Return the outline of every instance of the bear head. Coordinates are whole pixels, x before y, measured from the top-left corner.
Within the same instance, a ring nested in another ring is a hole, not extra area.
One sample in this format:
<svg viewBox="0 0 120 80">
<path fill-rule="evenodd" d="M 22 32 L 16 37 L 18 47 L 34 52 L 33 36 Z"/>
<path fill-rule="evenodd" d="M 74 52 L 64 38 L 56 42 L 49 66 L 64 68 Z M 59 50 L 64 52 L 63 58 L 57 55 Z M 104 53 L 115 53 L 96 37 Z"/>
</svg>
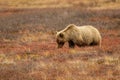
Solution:
<svg viewBox="0 0 120 80">
<path fill-rule="evenodd" d="M 56 39 L 57 45 L 58 43 L 58 48 L 62 48 L 64 44 L 66 41 L 64 32 L 57 32 Z"/>
<path fill-rule="evenodd" d="M 58 48 L 62 48 L 64 44 L 64 43 L 69 41 L 71 35 L 71 31 L 75 29 L 72 29 L 77 25 L 71 24 L 69 25 L 64 29 L 58 32 L 57 31 L 56 37 L 56 41 L 58 45 Z"/>
</svg>

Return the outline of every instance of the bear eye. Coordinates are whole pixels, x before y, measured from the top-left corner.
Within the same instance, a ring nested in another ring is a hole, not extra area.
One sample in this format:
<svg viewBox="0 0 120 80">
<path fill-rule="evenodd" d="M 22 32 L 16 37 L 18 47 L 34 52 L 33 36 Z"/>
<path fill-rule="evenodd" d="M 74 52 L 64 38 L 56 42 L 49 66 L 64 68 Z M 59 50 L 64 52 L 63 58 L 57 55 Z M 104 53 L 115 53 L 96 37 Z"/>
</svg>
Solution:
<svg viewBox="0 0 120 80">
<path fill-rule="evenodd" d="M 59 35 L 62 39 L 64 36 L 61 32 Z"/>
</svg>

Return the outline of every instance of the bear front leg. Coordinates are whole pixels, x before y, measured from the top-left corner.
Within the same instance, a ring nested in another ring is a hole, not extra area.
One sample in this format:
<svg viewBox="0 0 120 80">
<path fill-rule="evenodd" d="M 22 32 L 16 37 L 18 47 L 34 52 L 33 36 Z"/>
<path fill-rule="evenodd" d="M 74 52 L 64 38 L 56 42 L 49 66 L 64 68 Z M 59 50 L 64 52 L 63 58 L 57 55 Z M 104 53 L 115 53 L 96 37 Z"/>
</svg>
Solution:
<svg viewBox="0 0 120 80">
<path fill-rule="evenodd" d="M 68 40 L 69 46 L 69 48 L 74 48 L 75 46 L 74 42 L 70 40 L 69 42 Z"/>
</svg>

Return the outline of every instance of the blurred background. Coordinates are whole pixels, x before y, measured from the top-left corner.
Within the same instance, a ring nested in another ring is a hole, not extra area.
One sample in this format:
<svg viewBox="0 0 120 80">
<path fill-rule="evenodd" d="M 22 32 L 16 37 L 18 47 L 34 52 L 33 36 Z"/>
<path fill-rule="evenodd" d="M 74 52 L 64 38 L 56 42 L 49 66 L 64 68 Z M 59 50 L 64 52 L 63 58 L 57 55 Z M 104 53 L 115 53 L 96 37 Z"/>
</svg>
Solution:
<svg viewBox="0 0 120 80">
<path fill-rule="evenodd" d="M 0 0 L 0 80 L 119 80 L 120 78 L 120 0 Z M 102 37 L 102 47 L 94 46 L 77 47 L 77 46 L 73 49 L 69 49 L 67 41 L 63 48 L 57 50 L 56 37 L 56 31 L 59 31 L 65 28 L 69 24 L 74 24 L 79 26 L 84 25 L 92 25 L 97 28 L 100 32 Z"/>
<path fill-rule="evenodd" d="M 97 9 L 95 8 L 99 9 L 97 8 L 104 9 L 102 8 L 107 9 L 109 8 L 116 9 L 120 8 L 120 0 L 0 0 L 0 9 L 13 8 L 54 8 L 69 7 L 78 6 L 84 8 L 93 8 Z"/>
</svg>

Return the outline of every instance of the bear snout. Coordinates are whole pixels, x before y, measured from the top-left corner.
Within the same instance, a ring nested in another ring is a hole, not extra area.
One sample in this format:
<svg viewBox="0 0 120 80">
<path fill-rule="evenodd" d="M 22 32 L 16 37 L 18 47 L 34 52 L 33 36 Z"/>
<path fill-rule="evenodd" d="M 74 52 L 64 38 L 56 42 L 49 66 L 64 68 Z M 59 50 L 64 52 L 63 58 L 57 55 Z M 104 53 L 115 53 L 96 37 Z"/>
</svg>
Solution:
<svg viewBox="0 0 120 80">
<path fill-rule="evenodd" d="M 64 42 L 59 42 L 58 45 L 57 49 L 58 48 L 62 48 L 64 44 Z"/>
</svg>

